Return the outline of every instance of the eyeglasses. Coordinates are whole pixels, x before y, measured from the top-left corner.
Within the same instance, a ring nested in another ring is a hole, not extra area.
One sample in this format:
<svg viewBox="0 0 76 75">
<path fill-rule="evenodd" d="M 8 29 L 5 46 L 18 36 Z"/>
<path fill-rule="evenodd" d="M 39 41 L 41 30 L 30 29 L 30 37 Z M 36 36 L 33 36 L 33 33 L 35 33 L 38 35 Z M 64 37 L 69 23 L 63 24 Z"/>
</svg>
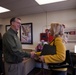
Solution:
<svg viewBox="0 0 76 75">
<path fill-rule="evenodd" d="M 21 23 L 16 21 L 13 22 L 15 22 L 20 25 L 21 25 Z"/>
</svg>

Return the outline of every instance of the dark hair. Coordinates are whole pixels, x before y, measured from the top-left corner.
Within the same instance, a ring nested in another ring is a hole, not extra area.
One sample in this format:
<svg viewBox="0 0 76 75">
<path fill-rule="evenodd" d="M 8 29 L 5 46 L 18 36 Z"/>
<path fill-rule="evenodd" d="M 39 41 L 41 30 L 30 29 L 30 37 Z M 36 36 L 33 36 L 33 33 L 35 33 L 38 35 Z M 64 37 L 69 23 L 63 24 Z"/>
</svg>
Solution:
<svg viewBox="0 0 76 75">
<path fill-rule="evenodd" d="M 22 20 L 20 18 L 14 17 L 10 19 L 10 26 L 11 24 L 11 23 L 15 21 L 15 19 L 17 19 Z"/>
</svg>

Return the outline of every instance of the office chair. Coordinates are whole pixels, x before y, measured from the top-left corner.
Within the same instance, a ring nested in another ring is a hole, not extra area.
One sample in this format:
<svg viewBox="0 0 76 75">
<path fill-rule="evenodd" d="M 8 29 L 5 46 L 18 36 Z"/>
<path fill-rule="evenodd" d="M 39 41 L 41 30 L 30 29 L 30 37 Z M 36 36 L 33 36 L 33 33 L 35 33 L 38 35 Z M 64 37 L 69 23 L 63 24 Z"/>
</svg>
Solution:
<svg viewBox="0 0 76 75">
<path fill-rule="evenodd" d="M 72 52 L 71 53 L 73 65 L 73 68 L 71 69 L 72 75 L 76 75 L 76 53 Z"/>
</svg>

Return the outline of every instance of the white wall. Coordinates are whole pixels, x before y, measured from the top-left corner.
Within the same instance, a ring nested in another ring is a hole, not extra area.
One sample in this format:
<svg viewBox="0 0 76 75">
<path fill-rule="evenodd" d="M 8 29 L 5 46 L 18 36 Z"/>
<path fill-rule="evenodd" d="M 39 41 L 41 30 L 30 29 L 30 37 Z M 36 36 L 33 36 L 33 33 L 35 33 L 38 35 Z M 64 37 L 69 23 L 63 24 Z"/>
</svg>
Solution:
<svg viewBox="0 0 76 75">
<path fill-rule="evenodd" d="M 30 48 L 35 49 L 36 46 L 40 39 L 40 36 L 39 36 L 42 31 L 43 31 L 46 26 L 46 13 L 38 13 L 40 14 L 35 14 L 24 16 L 20 16 L 21 20 L 22 18 L 22 23 L 27 23 L 32 22 L 33 24 L 33 45 L 29 45 L 27 44 L 28 45 L 24 44 L 21 46 L 24 48 Z M 47 25 L 49 25 L 54 22 L 56 22 L 61 23 L 66 25 L 66 27 L 76 27 L 76 10 L 66 10 L 62 11 L 50 12 L 47 12 Z M 67 47 L 67 49 L 73 50 L 74 48 L 75 43 L 71 43 L 66 45 Z M 3 20 L 3 25 L 10 25 L 9 24 L 9 20 L 10 18 L 6 19 Z M 1 32 L 2 30 L 2 34 L 4 34 L 5 30 L 5 27 L 3 26 Z"/>
<path fill-rule="evenodd" d="M 2 24 L 2 20 L 0 18 L 0 24 Z"/>
<path fill-rule="evenodd" d="M 2 33 L 1 27 L 2 29 L 2 21 L 4 20 L 0 19 L 0 33 Z"/>
</svg>

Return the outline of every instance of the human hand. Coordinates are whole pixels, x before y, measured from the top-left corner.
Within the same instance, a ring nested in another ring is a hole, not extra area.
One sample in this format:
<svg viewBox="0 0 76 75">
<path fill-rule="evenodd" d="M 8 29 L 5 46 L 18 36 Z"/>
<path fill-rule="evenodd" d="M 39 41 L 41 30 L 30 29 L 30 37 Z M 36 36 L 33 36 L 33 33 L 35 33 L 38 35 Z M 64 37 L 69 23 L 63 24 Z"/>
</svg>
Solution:
<svg viewBox="0 0 76 75">
<path fill-rule="evenodd" d="M 23 59 L 22 63 L 25 63 L 26 62 L 28 58 L 24 57 L 25 58 L 21 58 Z"/>
<path fill-rule="evenodd" d="M 33 52 L 30 52 L 31 56 L 31 58 L 34 58 L 35 55 L 35 51 L 31 51 Z"/>
<path fill-rule="evenodd" d="M 35 60 L 39 60 L 39 55 L 35 54 L 34 57 Z"/>
<path fill-rule="evenodd" d="M 39 61 L 45 62 L 44 61 L 44 56 L 39 56 Z"/>
</svg>

